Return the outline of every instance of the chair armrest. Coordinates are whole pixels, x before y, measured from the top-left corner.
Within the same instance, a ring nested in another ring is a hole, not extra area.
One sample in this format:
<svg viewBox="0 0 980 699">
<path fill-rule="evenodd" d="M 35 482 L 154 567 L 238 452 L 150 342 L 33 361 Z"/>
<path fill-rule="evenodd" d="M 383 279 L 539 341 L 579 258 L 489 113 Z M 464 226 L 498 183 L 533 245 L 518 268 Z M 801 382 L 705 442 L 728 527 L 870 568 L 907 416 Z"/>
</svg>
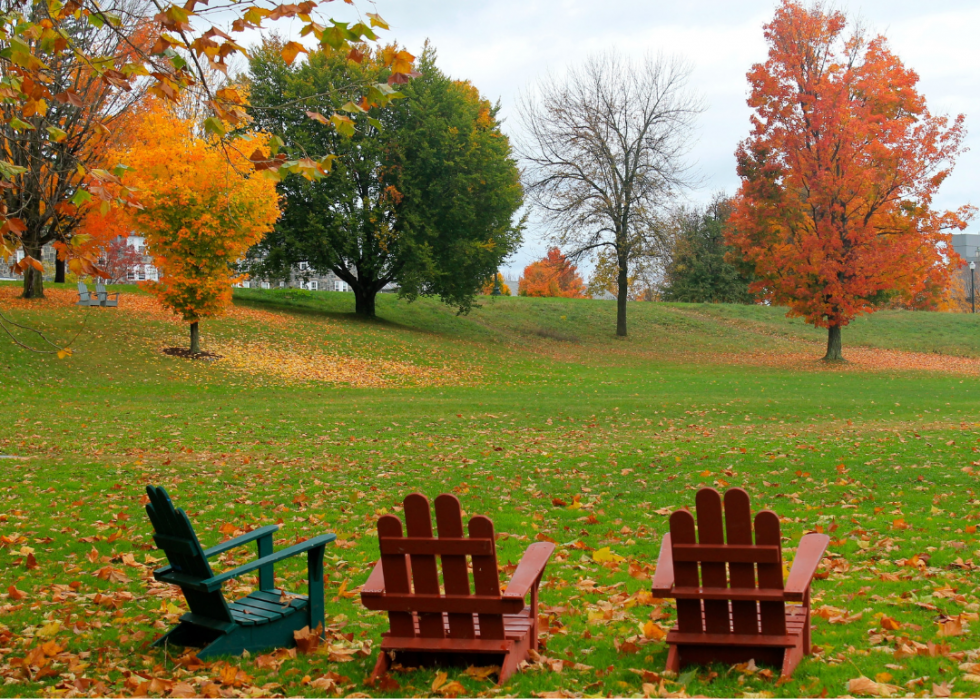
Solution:
<svg viewBox="0 0 980 699">
<path fill-rule="evenodd" d="M 382 595 L 385 593 L 385 586 L 383 570 L 380 558 L 376 563 L 369 577 L 362 587 L 361 592 L 362 600 L 365 595 L 371 596 Z"/>
<path fill-rule="evenodd" d="M 789 601 L 803 601 L 818 566 L 831 539 L 825 534 L 812 533 L 804 536 L 799 545 L 784 589 L 785 599 Z"/>
<path fill-rule="evenodd" d="M 671 533 L 666 533 L 663 538 L 656 569 L 652 585 L 652 594 L 657 597 L 665 598 L 670 597 L 674 582 L 673 558 L 671 540 Z"/>
<path fill-rule="evenodd" d="M 232 549 L 266 537 L 271 537 L 273 533 L 279 530 L 279 525 L 269 525 L 254 530 L 219 544 L 204 551 L 205 557 L 210 558 Z"/>
<path fill-rule="evenodd" d="M 202 581 L 201 584 L 209 591 L 215 591 L 220 589 L 221 585 L 228 580 L 235 578 L 263 567 L 324 546 L 336 539 L 336 534 L 330 533 L 316 537 L 274 553 Z"/>
<path fill-rule="evenodd" d="M 517 598 L 523 600 L 527 595 L 539 582 L 549 559 L 555 548 L 555 544 L 548 542 L 537 542 L 529 546 L 525 552 L 506 589 L 502 594 L 502 598 Z"/>
<path fill-rule="evenodd" d="M 221 543 L 204 551 L 205 558 L 211 558 L 232 549 L 246 544 L 251 542 L 269 537 L 271 546 L 271 537 L 274 532 L 278 531 L 279 525 L 268 525 Z M 172 567 L 168 565 L 154 571 L 154 574 L 165 575 L 172 573 Z"/>
</svg>

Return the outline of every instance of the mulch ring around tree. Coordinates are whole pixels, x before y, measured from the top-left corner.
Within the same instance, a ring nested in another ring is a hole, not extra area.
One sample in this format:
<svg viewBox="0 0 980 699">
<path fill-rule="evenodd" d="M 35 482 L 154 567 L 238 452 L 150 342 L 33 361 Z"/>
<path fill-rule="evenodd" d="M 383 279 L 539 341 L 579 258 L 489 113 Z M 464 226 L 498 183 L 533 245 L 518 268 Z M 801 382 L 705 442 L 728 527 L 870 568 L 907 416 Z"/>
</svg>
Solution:
<svg viewBox="0 0 980 699">
<path fill-rule="evenodd" d="M 167 355 L 181 358 L 208 361 L 215 361 L 222 358 L 222 355 L 215 354 L 210 352 L 199 352 L 195 353 L 186 348 L 169 347 L 162 349 L 162 352 Z"/>
</svg>

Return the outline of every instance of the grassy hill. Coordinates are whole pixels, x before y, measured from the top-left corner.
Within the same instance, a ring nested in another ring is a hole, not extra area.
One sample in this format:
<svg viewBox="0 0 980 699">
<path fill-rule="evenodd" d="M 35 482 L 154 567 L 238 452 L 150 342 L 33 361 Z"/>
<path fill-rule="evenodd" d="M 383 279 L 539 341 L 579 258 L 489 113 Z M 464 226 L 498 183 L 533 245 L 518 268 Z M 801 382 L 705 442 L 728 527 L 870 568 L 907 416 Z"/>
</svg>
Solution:
<svg viewBox="0 0 980 699">
<path fill-rule="evenodd" d="M 539 664 L 511 680 L 506 693 L 643 694 L 644 670 L 662 672 L 666 651 L 657 631 L 670 625 L 674 607 L 644 597 L 670 509 L 692 504 L 697 487 L 746 487 L 756 508 L 771 507 L 782 517 L 788 552 L 802 533 L 819 527 L 833 534 L 833 559 L 815 588 L 817 657 L 806 660 L 788 685 L 721 666 L 669 679 L 665 691 L 722 696 L 767 692 L 777 696 L 844 695 L 848 679 L 889 671 L 896 686 L 927 674 L 969 689 L 959 665 L 976 644 L 970 635 L 939 636 L 937 618 L 977 625 L 977 475 L 980 320 L 964 315 L 885 312 L 858 321 L 844 331 L 845 353 L 856 361 L 843 369 L 819 363 L 824 335 L 772 308 L 674 304 L 630 304 L 630 338 L 614 338 L 614 305 L 602 301 L 490 298 L 466 317 L 425 298 L 412 305 L 383 294 L 375 322 L 355 318 L 351 295 L 323 292 L 238 290 L 229 316 L 201 324 L 204 347 L 224 357 L 211 363 L 165 356 L 162 347 L 187 345 L 186 330 L 137 289 L 124 286 L 120 309 L 74 308 L 72 289 L 54 289 L 48 302 L 16 302 L 13 287 L 0 285 L 0 307 L 16 321 L 38 326 L 61 342 L 81 329 L 72 357 L 60 360 L 0 342 L 0 456 L 6 479 L 0 489 L 0 556 L 7 567 L 0 607 L 0 695 L 44 695 L 68 670 L 101 683 L 99 694 L 132 693 L 134 672 L 202 690 L 207 677 L 220 685 L 219 665 L 185 672 L 145 645 L 180 613 L 183 601 L 148 582 L 154 552 L 140 501 L 144 483 L 162 484 L 191 515 L 206 546 L 234 531 L 280 521 L 283 541 L 334 530 L 342 543 L 328 551 L 330 644 L 352 660 L 339 663 L 324 654 L 292 659 L 230 659 L 248 677 L 240 691 L 318 694 L 307 682 L 333 671 L 349 678 L 342 692 L 383 693 L 363 686 L 385 618 L 364 612 L 352 591 L 363 582 L 378 551 L 371 533 L 380 513 L 395 512 L 408 492 L 456 492 L 468 513 L 490 514 L 496 525 L 501 563 L 516 562 L 527 543 L 541 537 L 560 543 L 541 596 L 550 619 L 545 656 L 571 661 L 561 674 Z M 53 675 L 24 674 L 18 661 L 51 640 Z M 435 671 L 397 675 L 396 695 L 430 694 Z M 450 671 L 473 694 L 492 688 L 485 680 Z M 298 589 L 305 567 L 285 568 L 281 583 Z M 896 657 L 892 651 L 917 644 L 942 651 Z M 882 631 L 881 615 L 900 620 L 902 631 Z"/>
</svg>

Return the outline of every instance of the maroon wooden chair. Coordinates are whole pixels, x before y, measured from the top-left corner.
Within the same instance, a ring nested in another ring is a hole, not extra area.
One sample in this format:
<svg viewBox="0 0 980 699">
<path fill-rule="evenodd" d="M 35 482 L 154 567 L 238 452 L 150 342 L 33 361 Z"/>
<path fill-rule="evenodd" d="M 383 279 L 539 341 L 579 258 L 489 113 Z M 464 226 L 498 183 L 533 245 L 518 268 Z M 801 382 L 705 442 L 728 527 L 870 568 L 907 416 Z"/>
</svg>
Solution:
<svg viewBox="0 0 980 699">
<path fill-rule="evenodd" d="M 486 658 L 500 663 L 499 684 L 503 683 L 538 644 L 538 586 L 554 545 L 550 543 L 535 543 L 529 546 L 503 593 L 499 583 L 493 523 L 485 516 L 474 516 L 468 521 L 468 539 L 464 534 L 460 501 L 451 494 L 441 494 L 434 500 L 438 535 L 434 537 L 428 499 L 415 492 L 404 499 L 407 536 L 403 535 L 402 523 L 396 515 L 383 515 L 377 524 L 381 557 L 361 591 L 362 602 L 368 609 L 388 611 L 390 630 L 383 635 L 380 652 L 372 677 L 376 680 L 386 673 L 394 657 L 403 666 L 447 663 L 465 658 L 471 664 Z M 472 588 L 466 556 L 472 560 Z M 437 555 L 441 559 L 442 579 L 441 585 Z M 530 607 L 524 604 L 530 593 Z"/>
<path fill-rule="evenodd" d="M 654 596 L 676 599 L 678 622 L 665 638 L 669 646 L 667 670 L 677 672 L 686 664 L 739 663 L 750 660 L 780 666 L 783 678 L 789 678 L 804 655 L 810 654 L 810 584 L 829 542 L 828 535 L 812 533 L 802 537 L 789 576 L 784 585 L 779 517 L 767 509 L 756 514 L 753 525 L 748 494 L 738 487 L 727 491 L 724 498 L 724 519 L 720 494 L 712 488 L 703 488 L 696 494 L 697 536 L 694 517 L 688 510 L 675 511 L 670 518 L 670 533 L 664 536 L 653 584 Z"/>
</svg>

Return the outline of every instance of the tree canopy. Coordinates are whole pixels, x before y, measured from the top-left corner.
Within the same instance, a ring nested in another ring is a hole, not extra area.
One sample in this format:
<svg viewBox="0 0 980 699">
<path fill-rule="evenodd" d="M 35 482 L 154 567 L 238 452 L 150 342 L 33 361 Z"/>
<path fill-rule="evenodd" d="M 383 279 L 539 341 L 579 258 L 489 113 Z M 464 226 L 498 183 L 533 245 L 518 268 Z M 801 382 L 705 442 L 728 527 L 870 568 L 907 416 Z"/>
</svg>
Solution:
<svg viewBox="0 0 980 699">
<path fill-rule="evenodd" d="M 918 76 L 892 53 L 884 36 L 869 38 L 858 29 L 847 33 L 847 16 L 818 5 L 809 8 L 794 0 L 783 0 L 764 32 L 770 50 L 767 61 L 749 70 L 752 132 L 737 150 L 738 172 L 742 181 L 726 238 L 754 268 L 757 279 L 750 289 L 816 326 L 828 328 L 827 360 L 841 360 L 841 327 L 895 297 L 912 298 L 929 289 L 946 289 L 952 270 L 961 262 L 950 246 L 949 230 L 964 228 L 972 210 L 936 211 L 931 202 L 962 149 L 964 117 L 933 116 L 917 88 Z"/>
<path fill-rule="evenodd" d="M 287 179 L 279 184 L 285 216 L 252 255 L 255 273 L 284 279 L 300 261 L 319 273 L 333 272 L 354 290 L 357 313 L 373 317 L 375 295 L 387 285 L 396 285 L 403 296 L 433 295 L 465 311 L 486 281 L 520 242 L 522 226 L 512 220 L 522 201 L 522 191 L 507 137 L 501 132 L 496 109 L 469 83 L 450 79 L 438 69 L 434 50 L 426 49 L 418 63 L 420 75 L 402 88 L 404 97 L 383 110 L 375 108 L 350 112 L 351 128 L 346 131 L 270 109 L 285 101 L 304 99 L 320 111 L 341 109 L 350 96 L 341 85 L 384 80 L 388 70 L 382 57 L 394 47 L 366 51 L 359 64 L 349 60 L 346 53 L 327 48 L 310 54 L 304 63 L 291 67 L 282 60 L 278 42 L 269 42 L 251 58 L 249 83 L 256 125 L 301 150 L 332 153 L 329 176 L 316 179 Z"/>
<path fill-rule="evenodd" d="M 527 266 L 519 282 L 519 296 L 544 297 L 585 298 L 583 279 L 578 274 L 576 266 L 556 247 L 551 247 L 545 257 Z"/>
<path fill-rule="evenodd" d="M 737 251 L 725 244 L 725 228 L 731 212 L 731 200 L 720 194 L 709 205 L 693 208 L 681 207 L 673 216 L 674 237 L 669 262 L 665 267 L 662 288 L 662 300 L 669 301 L 704 303 L 753 303 L 754 295 L 748 291 L 751 280 L 740 267 Z"/>
<path fill-rule="evenodd" d="M 231 301 L 231 286 L 237 276 L 235 266 L 249 248 L 257 243 L 270 229 L 280 214 L 274 180 L 256 172 L 247 154 L 267 146 L 266 136 L 246 135 L 224 144 L 214 137 L 202 138 L 195 133 L 195 125 L 179 118 L 158 105 L 145 113 L 129 147 L 118 154 L 134 167 L 123 176 L 123 184 L 139 193 L 139 208 L 131 208 L 128 214 L 133 227 L 146 237 L 147 250 L 161 274 L 160 281 L 142 284 L 156 294 L 162 304 L 191 324 L 191 352 L 198 352 L 198 321 L 221 314 Z"/>
</svg>

